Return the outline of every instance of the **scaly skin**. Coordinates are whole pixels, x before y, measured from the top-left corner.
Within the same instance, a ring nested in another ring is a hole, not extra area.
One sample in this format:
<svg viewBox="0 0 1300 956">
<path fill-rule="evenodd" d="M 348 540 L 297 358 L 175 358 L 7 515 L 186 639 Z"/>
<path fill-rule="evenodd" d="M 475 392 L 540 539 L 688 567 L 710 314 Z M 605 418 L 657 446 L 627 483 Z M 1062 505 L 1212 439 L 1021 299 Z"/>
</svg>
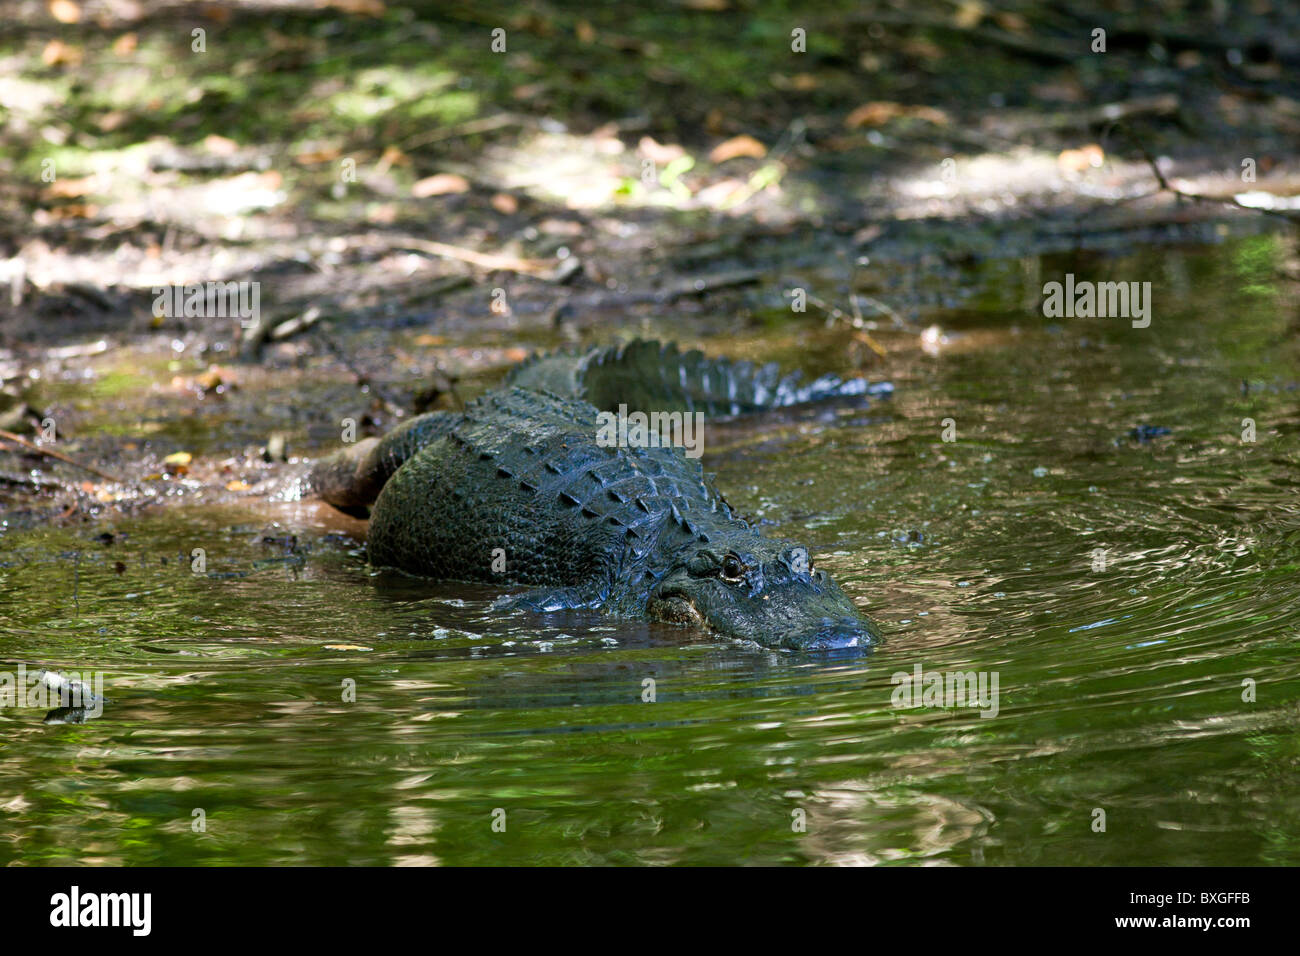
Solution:
<svg viewBox="0 0 1300 956">
<path fill-rule="evenodd" d="M 368 544 L 371 563 L 438 579 L 482 582 L 530 589 L 507 599 L 510 605 L 540 611 L 586 607 L 704 627 L 761 645 L 803 649 L 863 647 L 875 642 L 878 632 L 833 581 L 813 567 L 807 548 L 795 542 L 765 538 L 735 515 L 695 461 L 675 447 L 603 447 L 597 443 L 597 408 L 588 402 L 519 386 L 520 379 L 573 393 L 590 387 L 593 355 L 616 367 L 628 356 L 598 350 L 581 355 L 543 357 L 512 378 L 514 383 L 480 397 L 461 414 L 435 413 L 413 419 L 376 442 L 360 444 L 316 465 L 311 482 L 325 499 L 348 509 L 374 502 Z M 690 403 L 717 405 L 717 383 L 734 408 L 744 378 L 729 361 L 705 368 L 694 362 L 683 365 L 683 381 L 704 383 L 684 393 Z M 667 384 L 657 372 L 647 372 L 623 395 L 606 395 L 638 408 L 661 410 L 664 404 L 643 397 Z M 635 359 L 643 369 L 678 353 L 648 342 Z M 764 398 L 771 389 L 762 382 L 749 399 Z"/>
<path fill-rule="evenodd" d="M 843 380 L 829 374 L 803 386 L 799 371 L 782 377 L 775 362 L 757 368 L 750 362 L 706 357 L 698 349 L 682 353 L 675 344 L 639 339 L 624 345 L 598 347 L 576 352 L 555 352 L 534 357 L 511 371 L 506 383 L 567 397 L 582 398 L 604 411 L 617 411 L 620 403 L 632 410 L 701 412 L 711 416 L 738 415 L 835 397 L 887 394 L 893 390 L 888 384 L 871 386 L 861 379 Z"/>
</svg>

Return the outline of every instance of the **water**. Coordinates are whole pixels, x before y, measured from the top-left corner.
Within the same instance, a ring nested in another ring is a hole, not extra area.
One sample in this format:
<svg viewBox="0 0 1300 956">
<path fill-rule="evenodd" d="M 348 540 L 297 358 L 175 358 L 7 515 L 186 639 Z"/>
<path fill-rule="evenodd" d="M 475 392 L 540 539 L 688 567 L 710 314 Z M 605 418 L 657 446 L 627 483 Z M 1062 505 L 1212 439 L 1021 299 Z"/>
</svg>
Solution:
<svg viewBox="0 0 1300 956">
<path fill-rule="evenodd" d="M 540 619 L 489 614 L 490 591 L 419 583 L 366 569 L 360 545 L 304 506 L 173 507 L 73 528 L 11 531 L 0 537 L 0 661 L 105 672 L 106 712 L 83 724 L 42 724 L 42 710 L 0 709 L 0 860 L 9 863 L 213 864 L 562 864 L 567 863 L 1300 864 L 1300 599 L 1300 400 L 1294 291 L 1276 279 L 1284 249 L 1277 238 L 1255 237 L 1208 249 L 1156 250 L 1121 259 L 1055 257 L 992 263 L 961 277 L 962 306 L 928 314 L 951 338 L 939 357 L 897 349 L 888 370 L 898 387 L 892 402 L 747 423 L 706 433 L 706 462 L 733 503 L 781 533 L 812 540 L 821 565 L 884 625 L 888 641 L 869 657 L 828 659 L 759 650 L 663 626 L 576 614 Z M 1036 288 L 1068 271 L 1095 279 L 1152 280 L 1155 312 L 1148 330 L 1119 319 L 1046 320 L 1031 307 Z M 974 672 L 998 678 L 997 710 L 894 706 L 895 676 L 920 665 L 924 673 Z M 837 359 L 835 349 L 780 330 L 716 348 L 772 356 L 819 370 Z M 1141 424 L 1171 430 L 1144 443 L 1128 436 Z M 191 571 L 191 549 L 205 549 L 206 574 Z M 1242 441 L 1244 418 L 1254 419 L 1256 441 Z"/>
</svg>

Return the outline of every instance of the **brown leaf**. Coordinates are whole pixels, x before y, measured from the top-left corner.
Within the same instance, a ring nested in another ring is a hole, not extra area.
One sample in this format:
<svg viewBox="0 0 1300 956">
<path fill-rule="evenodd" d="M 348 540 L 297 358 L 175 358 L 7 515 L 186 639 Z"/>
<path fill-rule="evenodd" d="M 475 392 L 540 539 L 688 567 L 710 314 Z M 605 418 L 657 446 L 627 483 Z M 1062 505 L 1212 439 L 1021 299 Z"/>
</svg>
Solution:
<svg viewBox="0 0 1300 956">
<path fill-rule="evenodd" d="M 1023 34 L 1028 30 L 1029 26 L 1025 18 L 1016 13 L 1008 12 L 1000 12 L 993 15 L 996 22 L 1004 29 L 1010 32 Z"/>
<path fill-rule="evenodd" d="M 114 54 L 120 57 L 129 55 L 137 49 L 138 41 L 137 33 L 131 32 L 123 34 L 116 39 L 112 45 L 112 50 Z"/>
<path fill-rule="evenodd" d="M 220 156 L 232 156 L 238 152 L 239 146 L 237 142 L 229 138 L 215 134 L 210 134 L 203 139 L 203 147 L 212 154 Z"/>
<path fill-rule="evenodd" d="M 954 14 L 954 21 L 957 26 L 963 29 L 971 29 L 977 26 L 988 13 L 988 8 L 978 0 L 961 0 Z"/>
<path fill-rule="evenodd" d="M 642 156 L 651 160 L 657 164 L 665 165 L 687 154 L 684 148 L 675 144 L 661 144 L 648 136 L 643 136 L 638 144 L 638 151 Z"/>
<path fill-rule="evenodd" d="M 46 66 L 65 65 L 75 66 L 81 64 L 83 57 L 82 47 L 65 44 L 61 40 L 53 39 L 48 42 L 42 52 L 42 61 Z"/>
<path fill-rule="evenodd" d="M 494 194 L 491 198 L 491 204 L 495 210 L 504 215 L 513 215 L 518 211 L 519 205 L 518 200 L 512 194 L 501 192 Z"/>
<path fill-rule="evenodd" d="M 48 7 L 50 13 L 59 23 L 72 24 L 80 22 L 82 14 L 79 5 L 71 0 L 50 0 Z"/>
<path fill-rule="evenodd" d="M 766 147 L 759 141 L 753 137 L 742 133 L 717 145 L 709 154 L 710 161 L 719 164 L 738 157 L 748 157 L 756 159 L 761 159 L 765 157 L 767 152 Z"/>
<path fill-rule="evenodd" d="M 1086 145 L 1078 149 L 1068 149 L 1061 152 L 1058 157 L 1058 166 L 1064 173 L 1079 173 L 1091 168 L 1099 168 L 1103 165 L 1105 157 L 1104 150 L 1096 143 Z"/>
<path fill-rule="evenodd" d="M 322 7 L 338 9 L 347 13 L 376 17 L 382 17 L 386 12 L 386 7 L 382 0 L 319 0 L 318 5 Z"/>
<path fill-rule="evenodd" d="M 852 111 L 845 119 L 845 125 L 850 128 L 858 128 L 866 126 L 875 127 L 882 126 L 894 119 L 904 117 L 919 119 L 938 125 L 947 125 L 949 121 L 947 114 L 940 110 L 931 107 L 906 105 L 890 101 L 878 101 L 865 104 Z"/>
<path fill-rule="evenodd" d="M 732 177 L 713 184 L 699 191 L 695 198 L 700 205 L 710 208 L 723 208 L 746 188 L 746 182 Z"/>
<path fill-rule="evenodd" d="M 78 198 L 91 194 L 94 190 L 95 178 L 94 176 L 77 179 L 58 179 L 44 189 L 44 195 L 48 198 Z"/>
<path fill-rule="evenodd" d="M 426 177 L 416 182 L 412 187 L 412 195 L 417 198 L 426 198 L 443 195 L 467 192 L 470 188 L 469 182 L 463 177 L 456 174 L 448 174 L 444 173 Z"/>
<path fill-rule="evenodd" d="M 341 152 L 337 146 L 325 146 L 314 150 L 306 150 L 295 155 L 294 160 L 298 163 L 304 165 L 313 165 L 330 162 L 340 157 Z"/>
</svg>

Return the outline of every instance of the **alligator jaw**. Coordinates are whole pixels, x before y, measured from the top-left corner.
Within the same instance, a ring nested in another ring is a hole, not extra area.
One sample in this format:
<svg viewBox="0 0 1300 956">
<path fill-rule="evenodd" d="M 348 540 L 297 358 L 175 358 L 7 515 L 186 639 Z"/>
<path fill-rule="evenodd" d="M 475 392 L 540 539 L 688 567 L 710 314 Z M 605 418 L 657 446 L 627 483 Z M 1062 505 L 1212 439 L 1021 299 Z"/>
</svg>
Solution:
<svg viewBox="0 0 1300 956">
<path fill-rule="evenodd" d="M 670 583 L 662 586 L 648 597 L 645 613 L 648 618 L 710 631 L 730 638 L 754 642 L 762 646 L 812 652 L 822 652 L 870 648 L 881 641 L 880 633 L 875 623 L 858 614 L 846 597 L 846 607 L 827 606 L 828 615 L 800 619 L 798 615 L 782 615 L 765 621 L 748 619 L 743 613 L 735 614 L 724 608 L 711 614 L 708 610 L 708 594 L 699 594 L 706 604 L 702 608 L 687 583 Z"/>
</svg>

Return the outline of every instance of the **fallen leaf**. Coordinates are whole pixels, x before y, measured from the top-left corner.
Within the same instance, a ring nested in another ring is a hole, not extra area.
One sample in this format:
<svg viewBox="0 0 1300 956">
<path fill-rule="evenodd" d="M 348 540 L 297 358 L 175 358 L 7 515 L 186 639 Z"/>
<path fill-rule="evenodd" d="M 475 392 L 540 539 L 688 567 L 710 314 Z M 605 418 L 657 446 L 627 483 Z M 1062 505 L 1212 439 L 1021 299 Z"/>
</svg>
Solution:
<svg viewBox="0 0 1300 956">
<path fill-rule="evenodd" d="M 62 206 L 51 210 L 38 210 L 33 215 L 33 221 L 38 225 L 44 226 L 55 222 L 76 219 L 88 219 L 98 215 L 99 210 L 97 206 L 88 204 L 74 204 Z"/>
<path fill-rule="evenodd" d="M 206 391 L 214 391 L 223 386 L 230 388 L 236 385 L 235 375 L 228 369 L 213 365 L 206 371 L 195 377 L 195 383 L 202 389 Z"/>
<path fill-rule="evenodd" d="M 929 60 L 937 60 L 942 58 L 944 54 L 942 48 L 927 40 L 916 38 L 905 41 L 901 46 L 902 52 L 913 57 Z"/>
<path fill-rule="evenodd" d="M 126 56 L 133 52 L 137 49 L 138 41 L 137 33 L 129 32 L 118 37 L 112 45 L 112 50 L 116 56 Z"/>
<path fill-rule="evenodd" d="M 999 25 L 1004 29 L 1010 32 L 1017 33 L 1025 33 L 1028 29 L 1028 23 L 1025 18 L 1015 13 L 1003 11 L 995 14 L 994 18 Z"/>
<path fill-rule="evenodd" d="M 863 246 L 868 245 L 883 234 L 884 230 L 882 226 L 873 223 L 866 226 L 857 231 L 854 235 L 853 239 L 855 246 Z"/>
<path fill-rule="evenodd" d="M 445 336 L 436 335 L 427 333 L 423 333 L 414 338 L 414 343 L 419 346 L 438 346 L 446 344 L 447 340 Z"/>
<path fill-rule="evenodd" d="M 729 201 L 745 190 L 747 183 L 738 179 L 730 178 L 713 184 L 699 191 L 695 198 L 702 205 L 709 208 L 724 208 Z"/>
<path fill-rule="evenodd" d="M 226 490 L 234 492 L 237 491 L 247 491 L 251 489 L 251 485 L 241 480 L 232 480 L 225 485 Z"/>
<path fill-rule="evenodd" d="M 96 124 L 101 131 L 106 132 L 112 132 L 121 127 L 123 123 L 127 120 L 128 115 L 125 111 L 117 110 L 110 110 L 96 120 Z"/>
<path fill-rule="evenodd" d="M 336 147 L 328 146 L 317 149 L 300 152 L 293 157 L 296 162 L 303 165 L 313 165 L 330 162 L 340 157 L 341 151 Z"/>
<path fill-rule="evenodd" d="M 417 181 L 412 187 L 412 195 L 416 198 L 426 198 L 443 195 L 468 192 L 470 185 L 465 178 L 456 174 L 436 174 Z"/>
<path fill-rule="evenodd" d="M 532 83 L 520 85 L 512 89 L 512 95 L 515 100 L 526 101 L 534 99 L 546 91 L 549 85 L 545 82 L 540 81 Z"/>
<path fill-rule="evenodd" d="M 858 128 L 866 126 L 876 127 L 881 126 L 896 118 L 905 117 L 919 119 L 938 125 L 946 125 L 949 121 L 947 114 L 940 110 L 931 107 L 906 105 L 889 101 L 878 101 L 865 104 L 852 111 L 845 119 L 845 125 L 850 128 Z"/>
<path fill-rule="evenodd" d="M 1086 145 L 1078 149 L 1068 149 L 1061 152 L 1058 156 L 1058 166 L 1064 173 L 1079 173 L 1091 168 L 1099 168 L 1103 165 L 1105 157 L 1104 150 L 1096 143 Z"/>
<path fill-rule="evenodd" d="M 94 191 L 94 176 L 77 179 L 62 179 L 54 181 L 44 191 L 45 196 L 49 198 L 77 198 L 85 196 Z"/>
<path fill-rule="evenodd" d="M 743 134 L 727 140 L 717 145 L 709 154 L 710 161 L 719 164 L 738 157 L 748 157 L 756 159 L 761 159 L 765 157 L 767 152 L 766 147 L 759 141 L 751 136 Z"/>
<path fill-rule="evenodd" d="M 673 144 L 660 144 L 651 137 L 643 135 L 638 144 L 638 152 L 644 157 L 660 165 L 665 165 L 686 155 L 685 149 L 679 145 Z"/>
<path fill-rule="evenodd" d="M 491 204 L 495 210 L 505 215 L 513 215 L 518 211 L 519 205 L 518 201 L 512 194 L 501 192 L 493 195 L 491 199 Z"/>
<path fill-rule="evenodd" d="M 66 44 L 59 40 L 55 39 L 48 42 L 42 52 L 42 62 L 47 66 L 53 66 L 62 64 L 76 66 L 82 62 L 83 54 L 81 47 Z"/>
<path fill-rule="evenodd" d="M 580 18 L 575 25 L 575 34 L 579 42 L 585 45 L 589 45 L 595 42 L 597 37 L 596 31 L 589 21 Z"/>
<path fill-rule="evenodd" d="M 79 5 L 69 0 L 50 0 L 48 7 L 50 13 L 57 21 L 67 24 L 79 23 L 81 19 L 81 10 Z"/>
<path fill-rule="evenodd" d="M 237 153 L 239 149 L 238 143 L 232 139 L 215 134 L 210 134 L 203 139 L 203 147 L 212 154 L 220 156 L 231 156 Z"/>
<path fill-rule="evenodd" d="M 357 15 L 364 15 L 378 18 L 383 16 L 386 12 L 386 7 L 382 0 L 320 0 L 319 6 L 330 7 L 349 13 Z"/>
<path fill-rule="evenodd" d="M 164 457 L 164 463 L 168 465 L 178 465 L 183 466 L 192 463 L 192 454 L 187 452 L 177 452 Z"/>
<path fill-rule="evenodd" d="M 376 167 L 376 172 L 385 173 L 394 165 L 409 165 L 409 159 L 399 147 L 392 145 L 386 147 L 381 155 Z"/>
<path fill-rule="evenodd" d="M 957 26 L 963 29 L 972 29 L 978 25 L 988 12 L 987 6 L 977 0 L 961 0 L 954 15 L 954 21 Z"/>
</svg>

